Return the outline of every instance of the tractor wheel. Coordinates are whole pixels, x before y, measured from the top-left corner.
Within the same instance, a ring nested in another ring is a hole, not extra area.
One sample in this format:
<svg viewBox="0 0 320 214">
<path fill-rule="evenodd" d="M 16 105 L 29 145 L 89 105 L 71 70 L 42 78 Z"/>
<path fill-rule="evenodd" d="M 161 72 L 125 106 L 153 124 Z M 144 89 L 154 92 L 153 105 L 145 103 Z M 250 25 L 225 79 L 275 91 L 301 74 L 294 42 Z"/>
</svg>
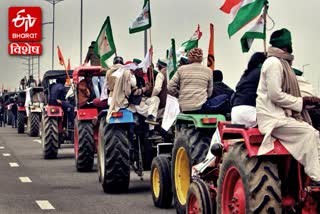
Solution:
<svg viewBox="0 0 320 214">
<path fill-rule="evenodd" d="M 176 133 L 176 137 L 172 154 L 172 174 L 173 189 L 174 201 L 177 213 L 185 213 L 186 209 L 187 195 L 188 191 L 191 181 L 191 167 L 199 163 L 204 160 L 206 156 L 209 149 L 210 143 L 210 137 L 193 128 L 188 129 L 184 128 L 180 128 Z"/>
<path fill-rule="evenodd" d="M 225 214 L 238 213 L 282 213 L 281 202 L 281 181 L 279 177 L 277 165 L 270 162 L 270 161 L 256 157 L 249 157 L 243 142 L 237 143 L 229 147 L 229 151 L 224 154 L 223 161 L 220 170 L 218 182 L 217 212 Z"/>
<path fill-rule="evenodd" d="M 172 203 L 172 199 L 173 197 L 171 181 L 170 168 L 170 162 L 168 158 L 163 156 L 158 156 L 153 159 L 151 167 L 151 178 L 150 176 L 152 191 L 152 195 L 153 201 L 155 206 L 161 208 L 167 208 L 171 207 Z"/>
<path fill-rule="evenodd" d="M 42 137 L 42 141 L 43 149 L 44 159 L 53 159 L 57 158 L 59 142 L 58 143 L 59 138 L 58 127 L 58 122 L 56 118 L 50 117 L 48 117 L 45 113 L 43 116 L 43 124 Z"/>
<path fill-rule="evenodd" d="M 23 134 L 24 133 L 24 129 L 25 123 L 24 124 L 25 118 L 25 112 L 19 111 L 17 113 L 17 130 L 19 134 Z"/>
<path fill-rule="evenodd" d="M 189 188 L 187 200 L 187 207 L 186 205 L 187 212 L 185 213 L 192 214 L 199 214 L 197 213 L 206 214 L 211 214 L 215 209 L 212 208 L 212 201 L 210 192 L 208 188 L 208 186 L 204 181 L 200 180 L 194 180 L 191 184 Z"/>
<path fill-rule="evenodd" d="M 30 124 L 29 122 L 30 126 L 30 130 L 29 135 L 33 137 L 37 136 L 39 135 L 40 119 L 40 113 L 30 113 L 30 118 L 29 116 Z"/>
<path fill-rule="evenodd" d="M 89 121 L 78 121 L 77 120 L 76 125 L 77 126 L 75 131 L 77 131 L 76 135 L 77 135 L 78 142 L 74 144 L 77 151 L 75 152 L 76 162 L 76 167 L 79 172 L 91 171 L 93 167 L 94 161 L 95 146 L 93 132 L 93 124 Z"/>
<path fill-rule="evenodd" d="M 127 132 L 122 128 L 118 126 L 105 124 L 106 125 L 103 129 L 103 139 L 101 143 L 103 144 L 104 153 L 100 161 L 104 161 L 104 167 L 101 181 L 103 189 L 105 193 L 120 193 L 128 191 L 130 176 L 129 150 L 129 141 L 127 136 Z"/>
<path fill-rule="evenodd" d="M 12 111 L 10 110 L 8 110 L 7 115 L 7 123 L 8 125 L 12 125 L 13 115 Z"/>
</svg>

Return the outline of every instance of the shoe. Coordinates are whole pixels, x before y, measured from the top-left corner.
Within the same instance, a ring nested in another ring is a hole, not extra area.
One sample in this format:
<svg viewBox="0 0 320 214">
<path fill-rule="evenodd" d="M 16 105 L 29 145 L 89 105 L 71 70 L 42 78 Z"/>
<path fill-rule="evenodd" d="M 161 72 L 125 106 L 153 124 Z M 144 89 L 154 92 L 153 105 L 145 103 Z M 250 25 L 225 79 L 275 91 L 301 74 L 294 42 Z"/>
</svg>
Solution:
<svg viewBox="0 0 320 214">
<path fill-rule="evenodd" d="M 149 115 L 145 121 L 147 123 L 151 125 L 159 125 L 159 123 L 155 120 L 154 116 L 150 115 Z"/>
<path fill-rule="evenodd" d="M 154 130 L 150 130 L 152 131 L 149 131 L 148 140 L 157 140 L 162 139 L 162 137 L 154 132 Z"/>
</svg>

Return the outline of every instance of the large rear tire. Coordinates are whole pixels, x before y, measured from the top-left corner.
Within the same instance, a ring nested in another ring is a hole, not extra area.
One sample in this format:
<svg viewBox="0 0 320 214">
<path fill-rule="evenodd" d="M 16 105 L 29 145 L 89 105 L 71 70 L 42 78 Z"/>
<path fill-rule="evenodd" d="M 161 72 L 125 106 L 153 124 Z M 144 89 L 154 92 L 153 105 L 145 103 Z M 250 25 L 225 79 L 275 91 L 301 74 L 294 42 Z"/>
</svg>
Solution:
<svg viewBox="0 0 320 214">
<path fill-rule="evenodd" d="M 17 131 L 19 134 L 23 134 L 24 133 L 25 119 L 25 112 L 23 111 L 18 111 L 17 114 Z"/>
<path fill-rule="evenodd" d="M 40 113 L 33 113 L 31 111 L 29 116 L 30 122 L 30 130 L 29 135 L 33 137 L 37 136 L 39 135 L 40 119 Z"/>
<path fill-rule="evenodd" d="M 168 158 L 164 156 L 158 156 L 153 159 L 151 167 L 151 173 L 150 177 L 152 190 L 152 195 L 153 201 L 155 206 L 161 208 L 170 208 L 172 204 L 172 199 L 173 197 L 171 179 L 170 162 Z"/>
<path fill-rule="evenodd" d="M 57 158 L 59 142 L 58 123 L 57 119 L 52 117 L 48 117 L 47 114 L 44 114 L 43 117 L 43 124 L 42 139 L 43 151 L 44 159 L 53 159 Z"/>
<path fill-rule="evenodd" d="M 77 121 L 76 124 L 77 127 L 75 131 L 77 131 L 78 141 L 78 145 L 76 154 L 76 167 L 79 172 L 82 172 L 91 171 L 93 167 L 94 161 L 95 146 L 93 130 L 93 124 L 89 121 Z M 76 147 L 76 142 L 75 145 Z"/>
<path fill-rule="evenodd" d="M 277 165 L 272 163 L 268 160 L 256 157 L 249 157 L 243 142 L 237 143 L 229 147 L 229 151 L 224 154 L 223 161 L 220 170 L 218 182 L 217 213 L 225 214 L 238 213 L 282 213 L 281 202 L 281 181 L 279 177 Z"/>
<path fill-rule="evenodd" d="M 176 139 L 174 143 L 174 147 L 172 153 L 172 177 L 173 189 L 174 201 L 177 213 L 185 213 L 186 211 L 187 194 L 191 181 L 191 167 L 199 163 L 204 160 L 208 152 L 210 144 L 210 138 L 205 131 L 203 134 L 201 131 L 194 128 L 188 128 L 182 127 L 176 131 Z"/>
<path fill-rule="evenodd" d="M 129 142 L 126 130 L 119 126 L 113 125 L 109 125 L 105 123 L 105 127 L 103 129 L 103 138 L 101 143 L 103 144 L 104 153 L 101 158 L 103 158 L 104 164 L 103 175 L 101 175 L 101 181 L 103 189 L 105 193 L 120 193 L 127 192 L 129 187 L 130 175 L 129 150 Z"/>
<path fill-rule="evenodd" d="M 211 196 L 208 186 L 204 181 L 200 180 L 194 180 L 191 184 L 189 188 L 187 200 L 187 204 L 186 209 L 187 207 L 187 211 L 186 213 L 199 214 L 197 213 L 205 214 L 209 214 L 213 213 L 213 210 Z"/>
</svg>

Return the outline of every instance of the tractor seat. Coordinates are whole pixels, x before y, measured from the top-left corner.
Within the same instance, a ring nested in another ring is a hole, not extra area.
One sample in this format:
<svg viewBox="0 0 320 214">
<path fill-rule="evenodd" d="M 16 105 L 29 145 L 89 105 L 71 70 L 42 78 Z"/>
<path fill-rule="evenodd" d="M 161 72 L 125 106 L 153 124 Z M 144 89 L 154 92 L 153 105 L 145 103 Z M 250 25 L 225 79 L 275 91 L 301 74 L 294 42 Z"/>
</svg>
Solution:
<svg viewBox="0 0 320 214">
<path fill-rule="evenodd" d="M 264 137 L 260 132 L 258 128 L 247 128 L 242 124 L 224 124 L 223 128 L 222 129 L 222 133 L 223 139 L 240 139 L 249 140 L 250 143 L 256 145 L 258 145 L 262 143 Z"/>
</svg>

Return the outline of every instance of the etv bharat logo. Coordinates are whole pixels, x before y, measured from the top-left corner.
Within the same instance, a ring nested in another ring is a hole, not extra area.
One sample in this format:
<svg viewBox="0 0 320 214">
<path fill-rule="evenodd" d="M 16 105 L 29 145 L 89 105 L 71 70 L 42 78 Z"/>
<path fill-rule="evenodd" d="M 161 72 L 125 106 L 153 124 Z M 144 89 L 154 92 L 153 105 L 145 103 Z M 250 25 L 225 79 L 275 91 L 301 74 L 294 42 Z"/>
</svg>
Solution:
<svg viewBox="0 0 320 214">
<path fill-rule="evenodd" d="M 9 26 L 9 40 L 12 41 L 40 41 L 41 39 L 41 20 L 42 16 L 40 7 L 10 7 L 9 10 L 9 18 L 8 22 Z"/>
<path fill-rule="evenodd" d="M 26 14 L 26 17 L 22 17 L 21 14 L 24 14 L 26 10 L 24 8 L 17 13 L 16 19 L 15 17 L 12 21 L 13 22 L 15 27 L 18 28 L 19 28 L 24 26 L 25 30 L 25 32 L 28 32 L 29 26 L 32 27 L 34 26 L 37 19 L 36 17 L 32 17 L 30 14 Z"/>
<path fill-rule="evenodd" d="M 40 42 L 42 35 L 41 29 L 42 25 L 42 15 L 40 7 L 10 7 L 8 10 L 8 37 L 10 42 L 12 42 L 8 44 L 8 53 L 11 55 L 40 55 L 42 51 L 42 47 Z"/>
</svg>

